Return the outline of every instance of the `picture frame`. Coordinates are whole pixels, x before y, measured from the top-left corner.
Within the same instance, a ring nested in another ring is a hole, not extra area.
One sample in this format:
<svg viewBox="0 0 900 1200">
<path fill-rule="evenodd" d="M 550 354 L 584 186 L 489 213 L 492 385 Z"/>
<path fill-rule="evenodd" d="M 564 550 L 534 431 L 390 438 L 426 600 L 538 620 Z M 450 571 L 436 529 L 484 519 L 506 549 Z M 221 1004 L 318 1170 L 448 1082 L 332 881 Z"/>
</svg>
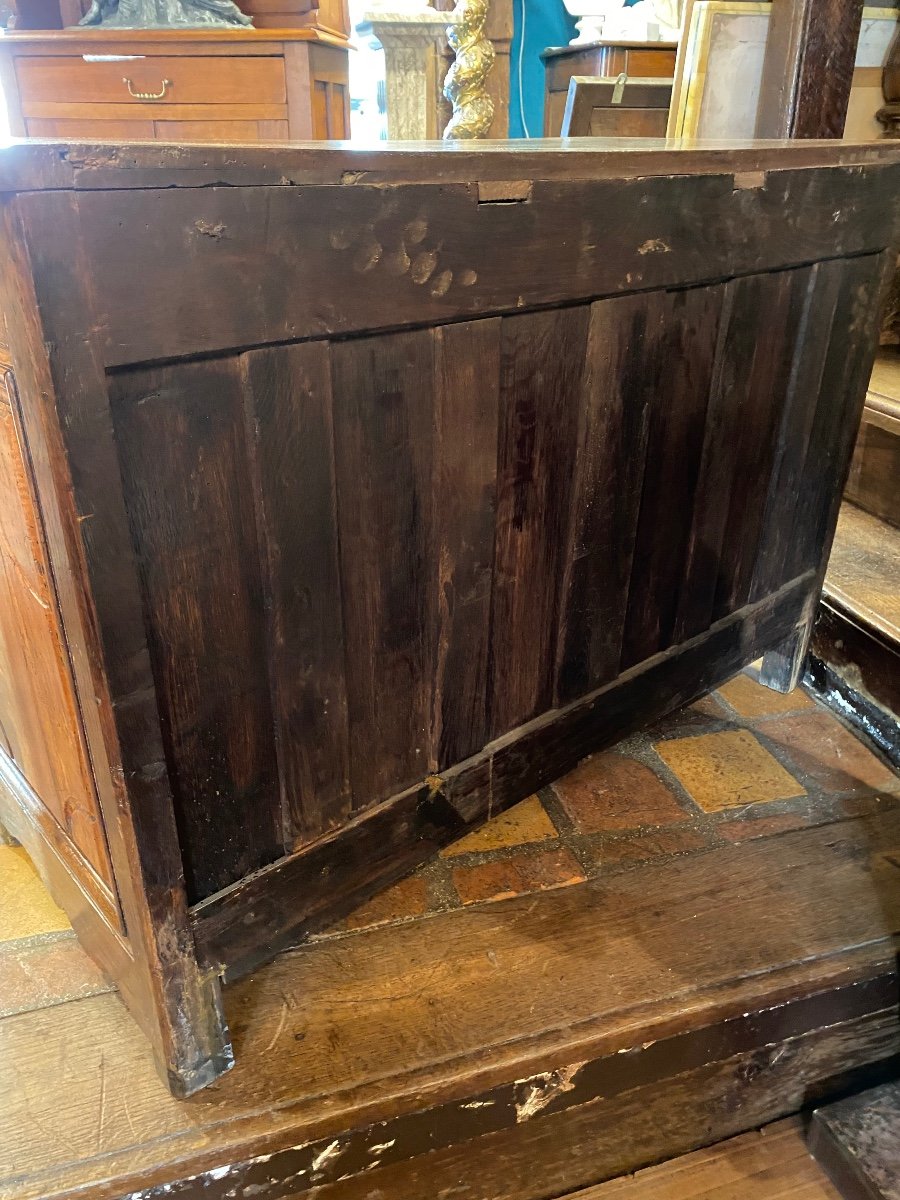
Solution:
<svg viewBox="0 0 900 1200">
<path fill-rule="evenodd" d="M 667 129 L 668 137 L 714 139 L 754 138 L 771 0 L 688 0 L 676 65 L 674 91 Z M 900 21 L 897 7 L 869 6 L 864 11 L 845 134 L 845 140 L 858 141 L 876 140 L 882 132 L 874 116 L 881 103 L 881 74 Z"/>
</svg>

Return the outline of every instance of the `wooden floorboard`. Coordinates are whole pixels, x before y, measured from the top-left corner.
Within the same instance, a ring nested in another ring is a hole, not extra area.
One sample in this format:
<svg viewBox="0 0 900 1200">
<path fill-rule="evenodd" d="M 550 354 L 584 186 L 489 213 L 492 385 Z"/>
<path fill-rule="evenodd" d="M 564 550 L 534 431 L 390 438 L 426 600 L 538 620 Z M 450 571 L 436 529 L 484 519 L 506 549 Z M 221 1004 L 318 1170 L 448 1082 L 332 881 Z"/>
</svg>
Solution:
<svg viewBox="0 0 900 1200">
<path fill-rule="evenodd" d="M 795 1113 L 900 1056 L 897 951 L 900 928 L 900 781 L 885 763 L 807 695 L 777 696 L 759 687 L 751 670 L 688 710 L 600 756 L 452 848 L 338 928 L 224 990 L 238 1064 L 232 1073 L 185 1102 L 172 1099 L 154 1073 L 146 1044 L 123 1007 L 95 978 L 71 979 L 72 952 L 52 959 L 66 986 L 32 985 L 23 966 L 50 962 L 51 943 L 7 944 L 0 966 L 0 1086 L 0 1200 L 116 1200 L 139 1192 L 143 1200 L 279 1200 L 307 1196 L 322 1200 L 549 1200 Z M 718 1200 L 748 1200 L 741 1193 L 710 1193 Z"/>
<path fill-rule="evenodd" d="M 841 1200 L 839 1193 L 807 1150 L 803 1120 L 794 1117 L 633 1174 L 571 1195 L 564 1200 Z"/>
<path fill-rule="evenodd" d="M 858 620 L 864 621 L 900 645 L 900 530 L 851 504 L 843 503 L 835 539 L 826 577 L 825 597 L 839 605 Z"/>
<path fill-rule="evenodd" d="M 403 926 L 378 929 L 286 955 L 229 994 L 229 1014 L 242 1067 L 188 1102 L 171 1100 L 155 1077 L 142 1039 L 113 994 L 21 1014 L 0 1021 L 2 1196 L 43 1197 L 64 1193 L 89 1175 L 118 1182 L 90 1194 L 120 1196 L 164 1162 L 176 1176 L 305 1145 L 311 1164 L 333 1143 L 349 1151 L 348 1130 L 364 1128 L 365 1149 L 390 1142 L 390 1158 L 421 1153 L 434 1135 L 487 1110 L 492 1122 L 471 1119 L 458 1133 L 462 1140 L 536 1121 L 567 1103 L 588 1105 L 603 1096 L 615 1057 L 627 1051 L 629 1076 L 613 1083 L 621 1090 L 643 1077 L 651 1083 L 715 1054 L 677 1042 L 677 1036 L 813 993 L 825 997 L 813 1024 L 835 1024 L 843 1014 L 829 1011 L 829 992 L 881 976 L 885 992 L 870 1007 L 890 1010 L 897 987 L 893 933 L 900 928 L 900 811 L 725 848 L 574 887 Z M 891 1013 L 868 1053 L 879 1059 L 900 1050 Z M 671 1041 L 673 1061 L 653 1061 L 652 1047 Z M 587 1062 L 601 1064 L 584 1075 L 581 1093 L 573 1083 Z M 304 1182 L 317 1182 L 307 1164 Z"/>
</svg>

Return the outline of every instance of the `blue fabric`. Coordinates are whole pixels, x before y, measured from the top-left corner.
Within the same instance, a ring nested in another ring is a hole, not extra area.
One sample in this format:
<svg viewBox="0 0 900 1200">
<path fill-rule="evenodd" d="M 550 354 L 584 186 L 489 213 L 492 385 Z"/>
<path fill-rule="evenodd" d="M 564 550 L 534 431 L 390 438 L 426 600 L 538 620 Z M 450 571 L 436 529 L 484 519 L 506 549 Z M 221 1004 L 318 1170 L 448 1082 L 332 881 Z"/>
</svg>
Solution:
<svg viewBox="0 0 900 1200">
<path fill-rule="evenodd" d="M 526 137 L 525 124 L 531 137 L 541 137 L 543 130 L 544 86 L 544 64 L 539 55 L 547 48 L 567 45 L 575 35 L 575 21 L 565 9 L 561 0 L 513 0 L 514 32 L 511 48 L 510 69 L 510 102 L 509 137 L 517 138 Z M 519 72 L 520 52 L 522 56 L 522 96 L 524 100 L 524 122 L 520 99 Z M 525 39 L 522 53 L 522 26 L 523 4 L 525 8 Z"/>
<path fill-rule="evenodd" d="M 545 81 L 544 63 L 539 56 L 546 48 L 567 45 L 575 35 L 575 20 L 566 10 L 561 0 L 513 0 L 514 32 L 511 48 L 509 137 L 517 138 L 526 137 L 526 123 L 530 137 L 542 137 Z M 522 45 L 522 26 L 523 6 L 525 6 L 525 40 L 522 58 L 522 96 L 524 100 L 524 122 L 520 98 L 519 73 L 520 49 Z M 626 0 L 627 7 L 638 0 Z"/>
</svg>

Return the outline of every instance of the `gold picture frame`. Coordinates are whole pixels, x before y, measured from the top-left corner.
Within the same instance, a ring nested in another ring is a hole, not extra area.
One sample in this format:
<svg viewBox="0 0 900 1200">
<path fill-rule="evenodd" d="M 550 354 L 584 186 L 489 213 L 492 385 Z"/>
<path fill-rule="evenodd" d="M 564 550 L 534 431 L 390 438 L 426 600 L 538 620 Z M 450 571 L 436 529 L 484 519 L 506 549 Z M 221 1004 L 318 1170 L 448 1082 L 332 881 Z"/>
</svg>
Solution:
<svg viewBox="0 0 900 1200">
<path fill-rule="evenodd" d="M 756 113 L 771 3 L 767 0 L 687 0 L 676 66 L 672 105 L 667 130 L 667 137 L 694 138 L 752 138 L 755 134 Z M 865 8 L 848 121 L 848 136 L 853 140 L 874 140 L 880 131 L 873 117 L 878 105 L 870 106 L 900 17 L 897 7 L 870 6 Z"/>
</svg>

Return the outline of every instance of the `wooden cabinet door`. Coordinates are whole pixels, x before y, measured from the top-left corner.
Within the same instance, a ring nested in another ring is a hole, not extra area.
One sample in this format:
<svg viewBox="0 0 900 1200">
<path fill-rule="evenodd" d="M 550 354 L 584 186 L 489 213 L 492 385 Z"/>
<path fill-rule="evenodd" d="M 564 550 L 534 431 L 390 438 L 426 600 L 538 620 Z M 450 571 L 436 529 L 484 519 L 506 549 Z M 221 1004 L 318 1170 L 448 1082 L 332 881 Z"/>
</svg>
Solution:
<svg viewBox="0 0 900 1200">
<path fill-rule="evenodd" d="M 101 816 L 83 736 L 81 720 L 44 543 L 44 536 L 25 449 L 19 435 L 15 381 L 10 368 L 0 362 L 0 748 L 12 758 L 28 783 L 101 879 L 112 888 L 112 875 Z"/>
</svg>

